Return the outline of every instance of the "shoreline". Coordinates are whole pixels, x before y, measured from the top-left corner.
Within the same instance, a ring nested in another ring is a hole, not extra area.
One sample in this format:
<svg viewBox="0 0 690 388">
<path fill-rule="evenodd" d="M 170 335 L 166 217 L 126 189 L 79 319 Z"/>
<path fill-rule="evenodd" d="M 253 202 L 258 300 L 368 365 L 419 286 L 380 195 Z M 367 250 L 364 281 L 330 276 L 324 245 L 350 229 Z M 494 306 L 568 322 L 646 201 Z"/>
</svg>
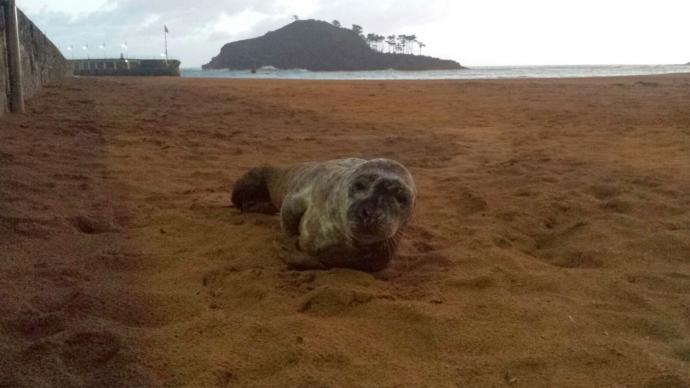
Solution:
<svg viewBox="0 0 690 388">
<path fill-rule="evenodd" d="M 187 78 L 199 78 L 258 79 L 340 80 L 346 81 L 363 80 L 379 81 L 390 80 L 417 80 L 421 81 L 436 80 L 479 80 L 502 79 L 506 80 L 533 79 L 578 79 L 612 77 L 647 76 L 670 74 L 680 75 L 690 73 L 690 66 L 680 64 L 676 65 L 581 65 L 569 66 L 565 65 L 553 66 L 497 66 L 468 68 L 460 70 L 436 70 L 414 71 L 383 70 L 369 71 L 332 71 L 314 72 L 302 69 L 260 71 L 255 74 L 241 70 L 204 70 L 193 68 L 182 69 L 182 77 Z M 416 78 L 410 75 L 418 75 Z"/>
</svg>

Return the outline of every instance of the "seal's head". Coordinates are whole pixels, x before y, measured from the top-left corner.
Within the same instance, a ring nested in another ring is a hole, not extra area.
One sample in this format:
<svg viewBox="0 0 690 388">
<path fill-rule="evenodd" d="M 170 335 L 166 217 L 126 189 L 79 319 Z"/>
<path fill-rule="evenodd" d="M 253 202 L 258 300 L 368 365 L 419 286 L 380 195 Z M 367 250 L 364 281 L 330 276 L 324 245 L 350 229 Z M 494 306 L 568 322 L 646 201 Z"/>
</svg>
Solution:
<svg viewBox="0 0 690 388">
<path fill-rule="evenodd" d="M 393 238 L 398 232 L 411 218 L 415 204 L 416 189 L 411 175 L 405 167 L 396 161 L 385 159 L 374 159 L 359 166 L 347 181 L 347 223 L 351 237 L 355 240 L 365 244 L 377 243 Z"/>
</svg>

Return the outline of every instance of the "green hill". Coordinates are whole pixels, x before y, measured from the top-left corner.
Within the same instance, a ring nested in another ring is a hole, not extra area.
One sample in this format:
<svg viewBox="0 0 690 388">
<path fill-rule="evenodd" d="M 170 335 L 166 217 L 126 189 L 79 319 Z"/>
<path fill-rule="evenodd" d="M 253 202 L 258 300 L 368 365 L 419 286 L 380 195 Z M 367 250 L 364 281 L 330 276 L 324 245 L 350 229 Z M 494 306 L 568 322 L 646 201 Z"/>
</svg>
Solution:
<svg viewBox="0 0 690 388">
<path fill-rule="evenodd" d="M 222 48 L 218 56 L 214 57 L 203 69 L 225 69 L 240 70 L 256 68 L 264 66 L 272 66 L 279 69 L 305 69 L 315 71 L 344 71 L 392 69 L 403 70 L 447 70 L 463 68 L 458 62 L 419 55 L 383 53 L 374 50 L 357 34 L 352 30 L 336 27 L 327 22 L 314 20 L 305 20 L 294 22 L 278 30 L 270 32 L 261 37 L 229 43 Z"/>
</svg>

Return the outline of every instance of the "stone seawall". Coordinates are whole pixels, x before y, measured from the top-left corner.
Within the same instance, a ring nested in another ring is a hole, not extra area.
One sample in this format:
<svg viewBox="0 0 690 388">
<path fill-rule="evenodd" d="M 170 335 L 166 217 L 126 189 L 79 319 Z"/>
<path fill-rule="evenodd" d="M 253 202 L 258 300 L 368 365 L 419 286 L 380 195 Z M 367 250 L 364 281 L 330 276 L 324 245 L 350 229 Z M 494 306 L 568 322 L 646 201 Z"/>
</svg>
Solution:
<svg viewBox="0 0 690 388">
<path fill-rule="evenodd" d="M 22 88 L 25 100 L 30 98 L 45 84 L 71 74 L 71 68 L 68 62 L 53 43 L 42 33 L 24 13 L 18 10 L 19 35 L 22 70 Z M 7 27 L 6 12 L 4 6 L 0 6 L 0 92 L 0 114 L 9 110 L 9 61 L 7 47 Z"/>
<path fill-rule="evenodd" d="M 9 91 L 9 74 L 6 38 L 7 32 L 5 8 L 0 0 L 0 115 L 9 110 L 9 103 L 8 99 Z"/>
</svg>

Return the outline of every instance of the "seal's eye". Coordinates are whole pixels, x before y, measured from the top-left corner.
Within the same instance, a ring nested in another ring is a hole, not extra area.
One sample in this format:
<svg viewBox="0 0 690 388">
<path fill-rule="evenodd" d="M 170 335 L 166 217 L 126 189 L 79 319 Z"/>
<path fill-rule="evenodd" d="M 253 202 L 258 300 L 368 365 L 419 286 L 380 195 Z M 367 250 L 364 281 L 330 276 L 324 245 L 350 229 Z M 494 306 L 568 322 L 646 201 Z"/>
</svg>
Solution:
<svg viewBox="0 0 690 388">
<path fill-rule="evenodd" d="M 366 189 L 366 185 L 364 182 L 358 181 L 353 185 L 353 187 L 356 192 L 360 192 L 365 190 Z"/>
</svg>

